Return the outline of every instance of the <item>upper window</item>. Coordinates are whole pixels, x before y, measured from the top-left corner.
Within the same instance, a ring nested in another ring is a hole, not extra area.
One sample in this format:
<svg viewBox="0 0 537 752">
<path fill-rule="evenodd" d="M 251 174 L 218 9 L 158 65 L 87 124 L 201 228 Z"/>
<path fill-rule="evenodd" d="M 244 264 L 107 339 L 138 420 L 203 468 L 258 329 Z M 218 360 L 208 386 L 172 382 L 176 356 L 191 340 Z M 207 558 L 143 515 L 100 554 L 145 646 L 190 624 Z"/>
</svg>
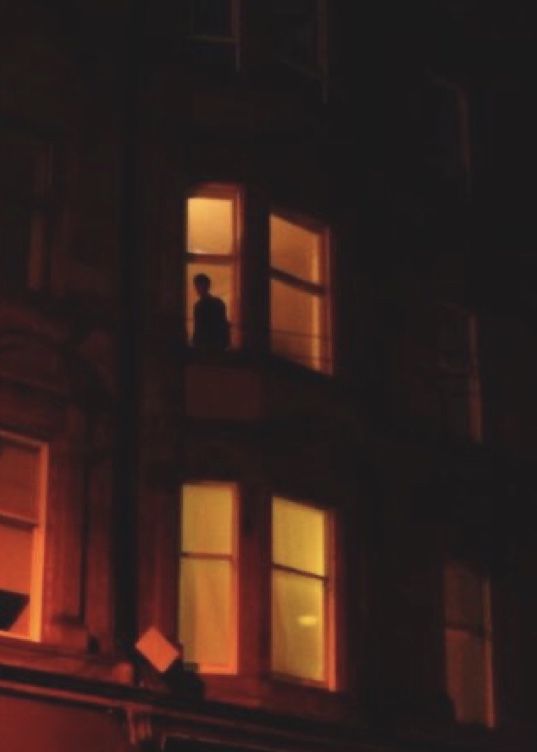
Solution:
<svg viewBox="0 0 537 752">
<path fill-rule="evenodd" d="M 178 637 L 184 648 L 186 660 L 197 663 L 203 673 L 235 673 L 237 666 L 237 553 L 236 530 L 237 503 L 235 486 L 230 483 L 185 483 L 182 492 L 180 522 L 180 557 Z"/>
<path fill-rule="evenodd" d="M 493 727 L 494 719 L 492 680 L 492 646 L 489 584 L 487 580 L 464 564 L 450 561 L 445 570 L 444 588 L 445 596 L 445 640 L 447 689 L 454 706 L 456 720 L 461 723 L 479 723 Z"/>
<path fill-rule="evenodd" d="M 271 19 L 270 30 L 274 58 L 279 62 L 301 74 L 321 81 L 324 91 L 326 80 L 326 0 L 271 0 L 268 4 Z"/>
<path fill-rule="evenodd" d="M 277 213 L 271 213 L 270 220 L 270 315 L 271 346 L 274 353 L 312 369 L 328 373 L 332 371 L 328 276 L 328 234 L 327 229 L 312 222 L 294 220 Z"/>
<path fill-rule="evenodd" d="M 210 184 L 199 188 L 187 198 L 187 272 L 186 276 L 187 334 L 191 343 L 201 345 L 208 344 L 207 349 L 224 349 L 228 345 L 222 344 L 221 321 L 223 313 L 229 324 L 229 345 L 236 348 L 240 343 L 239 298 L 240 200 L 238 187 L 219 184 Z M 224 308 L 211 301 L 204 306 L 196 321 L 195 310 L 201 294 L 195 279 L 201 275 L 209 280 L 209 297 L 222 301 Z M 195 326 L 200 320 L 203 333 L 196 336 Z M 216 346 L 211 347 L 211 339 Z"/>
<path fill-rule="evenodd" d="M 329 516 L 327 512 L 308 505 L 275 496 L 272 505 L 272 592 L 271 667 L 274 674 L 323 685 L 332 685 L 332 652 L 329 648 L 332 631 L 331 595 L 332 585 L 329 554 L 330 546 Z"/>
<path fill-rule="evenodd" d="M 198 63 L 214 65 L 227 67 L 231 65 L 237 71 L 240 63 L 239 32 L 239 0 L 190 0 L 189 9 L 189 34 L 195 59 Z"/>
<path fill-rule="evenodd" d="M 48 208 L 46 200 L 49 174 L 50 151 L 46 144 L 35 138 L 5 129 L 0 129 L 0 233 L 0 286 L 17 290 L 26 289 L 38 289 L 42 285 L 45 272 L 45 249 Z"/>
<path fill-rule="evenodd" d="M 480 441 L 482 437 L 482 424 L 481 395 L 478 356 L 478 329 L 476 316 L 458 307 L 443 305 L 438 308 L 438 367 L 444 417 L 450 427 L 460 435 L 469 436 L 476 441 Z"/>
<path fill-rule="evenodd" d="M 46 472 L 46 448 L 41 444 L 6 433 L 0 432 L 0 632 L 20 637 L 28 637 L 36 640 L 40 638 L 43 567 L 44 527 Z"/>
</svg>

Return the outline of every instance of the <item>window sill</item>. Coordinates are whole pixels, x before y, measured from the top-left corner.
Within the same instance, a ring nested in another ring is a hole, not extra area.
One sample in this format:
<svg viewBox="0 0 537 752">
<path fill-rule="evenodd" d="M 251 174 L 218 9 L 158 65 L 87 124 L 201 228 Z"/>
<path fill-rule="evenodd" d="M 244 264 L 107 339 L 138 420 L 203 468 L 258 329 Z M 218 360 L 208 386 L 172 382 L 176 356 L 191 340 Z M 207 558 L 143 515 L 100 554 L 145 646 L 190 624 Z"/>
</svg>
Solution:
<svg viewBox="0 0 537 752">
<path fill-rule="evenodd" d="M 306 717 L 329 722 L 339 722 L 348 717 L 349 699 L 344 693 L 333 691 L 326 687 L 316 687 L 271 677 L 262 678 L 241 676 L 200 675 L 206 689 L 205 696 L 207 700 L 254 708 L 284 715 Z"/>
<path fill-rule="evenodd" d="M 72 648 L 32 640 L 28 638 L 2 633 L 0 637 L 0 665 L 16 667 L 25 670 L 35 670 L 84 678 L 121 683 L 126 683 L 118 669 L 118 660 L 112 656 L 94 655 Z"/>
</svg>

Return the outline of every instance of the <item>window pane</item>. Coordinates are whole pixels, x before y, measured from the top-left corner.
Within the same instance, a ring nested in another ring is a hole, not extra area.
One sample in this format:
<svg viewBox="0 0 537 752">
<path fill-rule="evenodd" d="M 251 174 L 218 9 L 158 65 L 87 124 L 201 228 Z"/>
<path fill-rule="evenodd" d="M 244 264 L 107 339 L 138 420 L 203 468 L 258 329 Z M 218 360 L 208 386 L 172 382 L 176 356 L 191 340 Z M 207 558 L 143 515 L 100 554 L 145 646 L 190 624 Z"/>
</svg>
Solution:
<svg viewBox="0 0 537 752">
<path fill-rule="evenodd" d="M 30 594 L 31 585 L 33 530 L 16 527 L 0 523 L 0 590 L 6 590 L 12 592 Z"/>
<path fill-rule="evenodd" d="M 271 8 L 273 15 L 273 44 L 277 56 L 301 66 L 315 69 L 318 65 L 318 33 L 317 0 L 271 0 Z"/>
<path fill-rule="evenodd" d="M 198 299 L 193 283 L 193 277 L 199 273 L 207 274 L 211 281 L 211 294 L 222 299 L 226 307 L 227 318 L 231 325 L 231 341 L 234 346 L 237 342 L 238 330 L 234 302 L 234 268 L 230 265 L 221 265 L 197 263 L 188 263 L 187 268 L 187 289 L 186 293 L 187 307 L 187 334 L 190 342 L 193 336 L 193 314 L 194 306 Z"/>
<path fill-rule="evenodd" d="M 479 629 L 484 626 L 484 602 L 483 581 L 481 576 L 462 564 L 452 562 L 446 566 L 444 583 L 445 597 L 446 621 L 448 625 L 464 626 L 470 628 Z"/>
<path fill-rule="evenodd" d="M 234 252 L 234 237 L 233 226 L 234 204 L 233 199 L 219 198 L 193 197 L 188 199 L 187 206 L 187 249 L 189 253 L 229 255 Z"/>
<path fill-rule="evenodd" d="M 191 0 L 190 4 L 191 8 L 191 24 L 192 34 L 201 36 L 224 37 L 231 37 L 232 31 L 231 4 L 232 0 Z"/>
<path fill-rule="evenodd" d="M 273 550 L 272 554 L 274 563 L 320 575 L 325 575 L 325 512 L 294 502 L 276 497 L 273 501 L 273 525 L 272 542 Z"/>
<path fill-rule="evenodd" d="M 487 723 L 487 679 L 485 641 L 481 638 L 464 631 L 446 629 L 446 667 L 448 692 L 454 704 L 457 721 L 469 723 Z"/>
<path fill-rule="evenodd" d="M 277 280 L 271 280 L 271 343 L 273 351 L 282 356 L 306 366 L 318 370 L 327 370 L 328 364 L 322 354 L 326 343 L 322 331 L 323 297 L 303 291 Z"/>
<path fill-rule="evenodd" d="M 272 214 L 270 220 L 270 251 L 271 257 L 270 262 L 272 267 L 292 275 L 302 280 L 318 283 L 322 282 L 322 237 L 320 233 L 314 232 L 294 223 L 285 220 Z"/>
<path fill-rule="evenodd" d="M 25 206 L 9 205 L 0 206 L 0 285 L 12 289 L 20 289 L 27 287 L 28 271 L 28 262 L 32 239 L 32 211 Z"/>
<path fill-rule="evenodd" d="M 37 502 L 38 468 L 39 451 L 35 448 L 16 443 L 0 436 L 0 512 L 9 513 L 32 520 L 37 520 Z"/>
<path fill-rule="evenodd" d="M 325 639 L 324 628 L 324 587 L 321 581 L 303 576 L 280 571 L 273 571 L 272 584 L 272 668 L 275 672 L 312 680 L 321 681 L 325 679 L 324 643 Z"/>
<path fill-rule="evenodd" d="M 228 667 L 232 664 L 233 649 L 232 618 L 232 564 L 227 561 L 195 559 L 187 559 L 183 558 L 181 562 L 179 608 L 179 639 L 184 644 L 186 660 L 205 665 Z"/>
<path fill-rule="evenodd" d="M 183 486 L 182 505 L 181 534 L 182 552 L 224 554 L 231 554 L 233 546 L 232 526 L 233 522 L 233 491 L 231 487 L 227 486 L 193 484 Z"/>
<path fill-rule="evenodd" d="M 7 193 L 18 198 L 29 198 L 39 194 L 43 191 L 44 176 L 43 163 L 46 152 L 46 145 L 11 131 L 0 130 L 0 164 L 2 168 L 0 172 L 0 193 Z"/>
</svg>

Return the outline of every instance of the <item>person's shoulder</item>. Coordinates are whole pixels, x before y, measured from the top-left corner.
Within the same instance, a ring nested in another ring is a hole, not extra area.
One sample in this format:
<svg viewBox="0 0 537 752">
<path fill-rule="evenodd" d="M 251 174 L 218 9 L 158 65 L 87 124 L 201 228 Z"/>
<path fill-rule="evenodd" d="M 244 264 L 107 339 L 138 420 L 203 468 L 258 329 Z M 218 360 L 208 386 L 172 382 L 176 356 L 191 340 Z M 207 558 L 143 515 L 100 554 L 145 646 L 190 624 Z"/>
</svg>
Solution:
<svg viewBox="0 0 537 752">
<path fill-rule="evenodd" d="M 224 302 L 221 298 L 214 296 L 211 297 L 211 302 L 214 308 L 223 309 L 225 309 L 225 304 Z"/>
</svg>

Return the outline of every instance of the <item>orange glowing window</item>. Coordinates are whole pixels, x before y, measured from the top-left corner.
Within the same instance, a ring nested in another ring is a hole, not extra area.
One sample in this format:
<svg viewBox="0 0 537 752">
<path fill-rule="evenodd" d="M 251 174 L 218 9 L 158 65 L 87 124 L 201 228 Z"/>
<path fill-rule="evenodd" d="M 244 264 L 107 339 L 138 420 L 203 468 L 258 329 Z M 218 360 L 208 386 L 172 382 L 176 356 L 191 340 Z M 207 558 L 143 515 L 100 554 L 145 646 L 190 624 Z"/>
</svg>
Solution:
<svg viewBox="0 0 537 752">
<path fill-rule="evenodd" d="M 451 561 L 446 567 L 444 581 L 445 607 L 445 646 L 447 691 L 454 705 L 456 720 L 460 723 L 478 723 L 490 726 L 494 726 L 494 714 L 492 680 L 492 645 L 489 584 L 487 580 L 464 564 Z"/>
<path fill-rule="evenodd" d="M 237 512 L 236 489 L 234 485 L 221 483 L 190 483 L 184 485 L 182 491 L 180 523 L 180 558 L 178 638 L 184 646 L 186 660 L 197 663 L 201 671 L 208 673 L 235 673 L 237 664 L 237 610 L 236 605 L 237 573 L 236 516 Z"/>
<path fill-rule="evenodd" d="M 0 632 L 36 640 L 40 638 L 43 567 L 44 525 L 44 501 L 46 478 L 46 448 L 39 443 L 24 439 L 5 432 L 0 432 Z"/>
<path fill-rule="evenodd" d="M 270 314 L 271 346 L 274 353 L 312 369 L 328 373 L 332 370 L 328 283 L 328 234 L 325 228 L 309 222 L 301 222 L 273 213 L 270 217 L 270 295 L 271 305 Z"/>
<path fill-rule="evenodd" d="M 187 222 L 186 254 L 187 260 L 186 287 L 186 318 L 188 339 L 192 343 L 194 332 L 194 307 L 198 299 L 193 282 L 195 276 L 201 273 L 209 277 L 211 283 L 210 294 L 222 300 L 225 305 L 227 318 L 230 324 L 230 339 L 232 348 L 240 345 L 239 298 L 238 294 L 240 246 L 240 195 L 237 187 L 223 184 L 209 184 L 200 187 L 187 198 Z"/>
<path fill-rule="evenodd" d="M 274 674 L 314 683 L 333 686 L 329 646 L 332 620 L 330 598 L 331 580 L 328 554 L 330 533 L 328 512 L 313 507 L 276 496 L 272 503 L 272 569 L 271 668 Z"/>
</svg>

